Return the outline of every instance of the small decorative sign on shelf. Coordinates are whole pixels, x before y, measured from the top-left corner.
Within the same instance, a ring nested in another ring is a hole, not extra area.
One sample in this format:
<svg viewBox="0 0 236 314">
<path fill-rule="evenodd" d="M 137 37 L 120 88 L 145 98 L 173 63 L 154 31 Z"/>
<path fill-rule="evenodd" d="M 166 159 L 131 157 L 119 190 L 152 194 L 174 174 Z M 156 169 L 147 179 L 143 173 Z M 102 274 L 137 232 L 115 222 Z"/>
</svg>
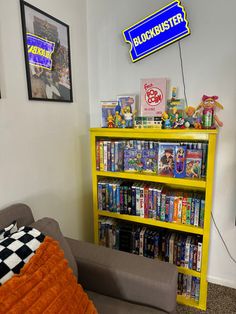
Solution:
<svg viewBox="0 0 236 314">
<path fill-rule="evenodd" d="M 124 40 L 131 45 L 130 54 L 132 61 L 135 62 L 164 47 L 190 34 L 190 30 L 188 26 L 188 21 L 186 17 L 186 13 L 184 8 L 181 4 L 179 0 L 175 0 L 169 4 L 128 28 L 123 31 Z"/>
</svg>

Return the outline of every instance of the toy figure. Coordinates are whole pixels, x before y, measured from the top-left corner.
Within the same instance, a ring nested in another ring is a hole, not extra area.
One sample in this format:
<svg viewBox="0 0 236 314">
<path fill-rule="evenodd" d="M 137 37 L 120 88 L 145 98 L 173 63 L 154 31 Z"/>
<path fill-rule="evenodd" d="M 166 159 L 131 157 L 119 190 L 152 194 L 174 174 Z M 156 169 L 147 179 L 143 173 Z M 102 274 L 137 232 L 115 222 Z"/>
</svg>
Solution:
<svg viewBox="0 0 236 314">
<path fill-rule="evenodd" d="M 120 115 L 121 109 L 121 103 L 120 105 L 121 101 L 119 100 L 118 99 L 118 103 L 115 108 L 115 112 L 118 112 Z"/>
<path fill-rule="evenodd" d="M 167 112 L 171 117 L 171 119 L 173 114 L 174 116 L 177 112 L 181 117 L 183 117 L 185 109 L 185 103 L 184 99 L 178 99 L 177 96 L 177 89 L 178 88 L 174 87 L 172 89 L 172 95 L 171 99 L 167 101 Z"/>
<path fill-rule="evenodd" d="M 114 119 L 112 115 L 110 113 L 107 118 L 107 124 L 108 128 L 113 128 L 114 126 Z"/>
<path fill-rule="evenodd" d="M 131 109 L 131 107 L 130 106 L 126 106 L 126 107 L 122 109 L 122 114 L 123 112 L 125 122 L 125 126 L 128 128 L 132 128 L 133 126 L 133 116 L 135 113 L 134 111 L 132 114 Z"/>
<path fill-rule="evenodd" d="M 188 106 L 185 111 L 186 116 L 185 119 L 185 127 L 193 127 L 197 129 L 201 129 L 202 128 L 201 121 L 202 120 L 201 116 L 200 111 L 195 109 L 194 107 L 190 106 Z"/>
<path fill-rule="evenodd" d="M 188 122 L 190 127 L 193 126 L 194 126 L 194 120 L 195 108 L 191 106 L 189 106 L 185 109 L 186 119 L 185 117 L 186 122 Z"/>
<path fill-rule="evenodd" d="M 172 128 L 179 128 L 177 127 L 181 128 L 185 128 L 184 124 L 185 122 L 184 118 L 178 116 L 180 115 L 177 113 L 176 113 L 174 118 L 173 121 Z"/>
<path fill-rule="evenodd" d="M 126 128 L 126 122 L 127 121 L 123 120 L 121 122 L 121 128 Z"/>
<path fill-rule="evenodd" d="M 216 127 L 216 123 L 220 128 L 221 126 L 222 128 L 223 124 L 219 119 L 215 113 L 216 110 L 219 109 L 223 109 L 223 107 L 218 101 L 217 103 L 218 96 L 209 96 L 203 95 L 202 100 L 202 101 L 198 107 L 197 109 L 203 110 L 202 111 L 202 124 L 204 128 L 214 128 Z"/>
<path fill-rule="evenodd" d="M 167 129 L 171 128 L 171 122 L 169 116 L 166 112 L 163 112 L 162 116 L 163 126 L 166 130 Z"/>
<path fill-rule="evenodd" d="M 114 119 L 114 123 L 116 128 L 121 128 L 122 126 L 122 118 L 119 112 L 117 111 L 116 111 Z"/>
<path fill-rule="evenodd" d="M 169 109 L 168 114 L 171 121 L 175 121 L 173 120 L 177 117 L 175 116 L 178 115 L 178 112 L 176 107 L 173 107 Z"/>
</svg>

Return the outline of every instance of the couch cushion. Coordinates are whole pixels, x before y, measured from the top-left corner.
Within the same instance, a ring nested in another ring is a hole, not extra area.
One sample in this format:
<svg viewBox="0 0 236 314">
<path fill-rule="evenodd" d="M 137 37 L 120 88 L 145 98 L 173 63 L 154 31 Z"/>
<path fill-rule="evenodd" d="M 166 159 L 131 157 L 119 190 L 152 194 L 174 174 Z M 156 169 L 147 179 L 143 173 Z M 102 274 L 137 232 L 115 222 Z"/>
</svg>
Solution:
<svg viewBox="0 0 236 314">
<path fill-rule="evenodd" d="M 8 280 L 15 274 L 19 274 L 21 269 L 24 265 L 24 264 L 28 262 L 43 241 L 45 237 L 42 233 L 35 229 L 27 226 L 25 227 L 23 226 L 16 232 L 5 238 L 0 241 L 0 285 L 4 283 Z"/>
<path fill-rule="evenodd" d="M 21 314 L 25 313 L 38 314 L 44 313 L 51 314 L 63 313 L 64 314 L 98 314 L 92 302 L 88 299 L 88 295 L 84 291 L 77 281 L 70 267 L 68 267 L 68 262 L 64 259 L 64 255 L 61 249 L 58 242 L 47 236 L 44 241 L 37 250 L 35 254 L 23 268 L 18 276 L 14 276 L 3 285 L 0 289 L 0 314 L 8 313 Z"/>
<path fill-rule="evenodd" d="M 128 302 L 118 299 L 110 297 L 90 291 L 86 291 L 89 297 L 93 302 L 99 314 L 153 314 L 161 314 L 166 313 L 166 312 L 156 309 L 149 307 L 136 304 Z"/>
<path fill-rule="evenodd" d="M 159 261 L 120 251 L 115 250 L 85 242 L 72 239 L 66 238 L 77 261 L 79 274 L 78 277 L 79 282 L 85 289 L 130 302 L 138 303 L 145 306 L 149 305 L 167 312 L 171 312 L 175 311 L 176 305 L 177 283 L 177 268 L 175 265 Z"/>
<path fill-rule="evenodd" d="M 74 275 L 78 278 L 78 271 L 76 262 L 71 250 L 60 229 L 58 222 L 54 219 L 45 217 L 31 224 L 32 227 L 37 229 L 42 232 L 42 233 L 51 237 L 59 242 L 61 248 L 64 252 L 64 256 L 68 261 L 69 265 L 73 271 Z"/>
</svg>

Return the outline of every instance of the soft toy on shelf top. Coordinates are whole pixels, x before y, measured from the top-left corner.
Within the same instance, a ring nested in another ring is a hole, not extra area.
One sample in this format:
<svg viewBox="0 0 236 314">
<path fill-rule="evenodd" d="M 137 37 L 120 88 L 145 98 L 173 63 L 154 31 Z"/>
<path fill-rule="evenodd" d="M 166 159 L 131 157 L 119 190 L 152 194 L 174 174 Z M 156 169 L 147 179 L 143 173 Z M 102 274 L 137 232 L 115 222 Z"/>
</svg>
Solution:
<svg viewBox="0 0 236 314">
<path fill-rule="evenodd" d="M 196 108 L 201 111 L 202 115 L 202 124 L 203 128 L 216 128 L 216 126 L 222 127 L 224 125 L 223 124 L 215 113 L 217 110 L 218 109 L 223 109 L 223 107 L 218 101 L 217 103 L 218 97 L 219 96 L 209 96 L 203 95 L 202 100 L 202 101 L 198 107 Z"/>
</svg>

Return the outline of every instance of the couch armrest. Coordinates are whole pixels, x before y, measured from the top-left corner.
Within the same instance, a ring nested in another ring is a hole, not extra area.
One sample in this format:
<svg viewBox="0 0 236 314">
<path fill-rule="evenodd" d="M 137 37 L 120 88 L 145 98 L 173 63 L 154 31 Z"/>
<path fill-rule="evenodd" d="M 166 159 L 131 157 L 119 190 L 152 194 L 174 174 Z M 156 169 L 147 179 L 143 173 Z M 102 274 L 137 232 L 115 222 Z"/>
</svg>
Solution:
<svg viewBox="0 0 236 314">
<path fill-rule="evenodd" d="M 140 304 L 151 306 L 168 312 L 174 312 L 176 305 L 177 281 L 177 267 L 171 264 L 150 259 L 127 253 L 118 251 L 88 243 L 66 238 L 69 244 L 78 264 L 78 280 L 85 289 L 97 292 L 109 296 L 121 299 Z"/>
</svg>

